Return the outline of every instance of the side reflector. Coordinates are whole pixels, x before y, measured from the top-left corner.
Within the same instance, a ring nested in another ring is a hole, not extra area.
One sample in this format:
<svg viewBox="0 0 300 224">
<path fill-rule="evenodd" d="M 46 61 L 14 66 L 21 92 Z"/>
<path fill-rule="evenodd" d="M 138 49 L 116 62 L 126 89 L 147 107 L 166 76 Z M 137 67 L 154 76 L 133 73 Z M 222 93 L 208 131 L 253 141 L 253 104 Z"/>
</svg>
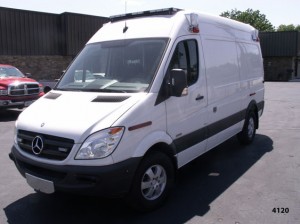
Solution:
<svg viewBox="0 0 300 224">
<path fill-rule="evenodd" d="M 143 123 L 132 126 L 127 129 L 130 131 L 131 131 L 142 128 L 148 126 L 152 125 L 152 122 L 150 121 Z"/>
</svg>

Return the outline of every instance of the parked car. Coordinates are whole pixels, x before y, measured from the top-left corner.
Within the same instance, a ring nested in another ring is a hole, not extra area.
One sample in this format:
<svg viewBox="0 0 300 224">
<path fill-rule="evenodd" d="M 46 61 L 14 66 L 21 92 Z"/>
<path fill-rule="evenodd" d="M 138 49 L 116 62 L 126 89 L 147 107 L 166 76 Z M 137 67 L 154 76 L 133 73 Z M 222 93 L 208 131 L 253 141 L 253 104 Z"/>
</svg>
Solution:
<svg viewBox="0 0 300 224">
<path fill-rule="evenodd" d="M 25 75 L 19 70 L 15 67 L 8 65 L 0 64 L 0 109 L 7 108 L 18 108 L 20 109 L 28 106 L 40 97 L 44 95 L 43 86 L 35 80 L 31 78 L 29 78 L 30 74 Z"/>
</svg>

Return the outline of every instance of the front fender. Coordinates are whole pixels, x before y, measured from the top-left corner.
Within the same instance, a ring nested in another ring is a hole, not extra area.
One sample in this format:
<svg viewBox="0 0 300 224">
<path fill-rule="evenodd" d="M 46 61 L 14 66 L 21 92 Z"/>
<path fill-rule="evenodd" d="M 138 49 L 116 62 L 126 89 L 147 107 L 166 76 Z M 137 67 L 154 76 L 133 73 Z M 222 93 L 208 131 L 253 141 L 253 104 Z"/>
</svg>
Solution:
<svg viewBox="0 0 300 224">
<path fill-rule="evenodd" d="M 172 144 L 173 140 L 172 139 L 166 132 L 160 131 L 155 131 L 150 134 L 140 142 L 135 151 L 133 155 L 133 157 L 143 157 L 150 148 L 154 145 L 158 143 L 164 143 L 169 145 Z"/>
</svg>

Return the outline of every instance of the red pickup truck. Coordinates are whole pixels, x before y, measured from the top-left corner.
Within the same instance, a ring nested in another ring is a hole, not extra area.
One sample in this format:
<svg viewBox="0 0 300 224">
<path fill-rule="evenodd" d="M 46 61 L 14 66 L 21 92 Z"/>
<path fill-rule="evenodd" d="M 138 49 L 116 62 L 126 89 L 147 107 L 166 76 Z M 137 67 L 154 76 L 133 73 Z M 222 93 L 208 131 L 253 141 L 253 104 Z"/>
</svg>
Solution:
<svg viewBox="0 0 300 224">
<path fill-rule="evenodd" d="M 7 108 L 21 108 L 29 106 L 29 105 L 40 97 L 44 95 L 43 86 L 33 79 L 26 77 L 21 71 L 14 67 L 10 65 L 6 65 L 0 64 L 0 109 Z"/>
</svg>

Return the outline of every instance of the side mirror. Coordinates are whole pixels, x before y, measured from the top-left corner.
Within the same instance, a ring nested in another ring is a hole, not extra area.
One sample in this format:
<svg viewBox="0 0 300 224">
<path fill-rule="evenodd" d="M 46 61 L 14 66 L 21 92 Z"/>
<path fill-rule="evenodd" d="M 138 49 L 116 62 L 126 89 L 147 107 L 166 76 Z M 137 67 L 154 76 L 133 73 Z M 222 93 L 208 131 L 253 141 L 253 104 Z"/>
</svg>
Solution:
<svg viewBox="0 0 300 224">
<path fill-rule="evenodd" d="M 31 73 L 25 73 L 25 75 L 27 78 L 31 78 L 32 77 Z"/>
<path fill-rule="evenodd" d="M 185 72 L 181 69 L 172 69 L 171 71 L 170 80 L 171 92 L 171 96 L 179 97 L 184 96 L 188 94 L 187 85 L 187 77 Z"/>
</svg>

